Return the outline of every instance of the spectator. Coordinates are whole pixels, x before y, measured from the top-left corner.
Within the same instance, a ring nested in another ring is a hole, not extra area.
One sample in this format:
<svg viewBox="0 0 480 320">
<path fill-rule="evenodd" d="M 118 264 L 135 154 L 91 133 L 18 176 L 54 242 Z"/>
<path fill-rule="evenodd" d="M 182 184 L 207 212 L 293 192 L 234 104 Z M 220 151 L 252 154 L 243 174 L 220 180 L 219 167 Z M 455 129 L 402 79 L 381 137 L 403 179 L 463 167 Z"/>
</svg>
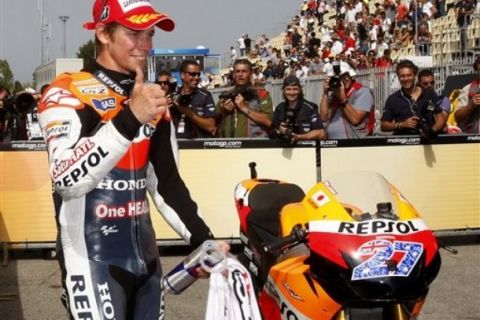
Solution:
<svg viewBox="0 0 480 320">
<path fill-rule="evenodd" d="M 430 48 L 432 40 L 432 35 L 429 31 L 428 28 L 428 24 L 425 22 L 419 24 L 418 29 L 417 41 L 417 45 L 419 52 L 422 56 L 429 55 L 430 53 Z"/>
<path fill-rule="evenodd" d="M 467 28 L 470 23 L 471 17 L 475 10 L 476 4 L 474 0 L 457 0 L 455 5 L 455 9 L 457 24 L 460 29 L 461 37 L 460 36 L 461 48 L 461 52 L 463 56 L 466 48 L 467 38 L 466 40 L 467 32 Z"/>
<path fill-rule="evenodd" d="M 294 31 L 292 35 L 292 50 L 294 49 L 298 51 L 302 43 L 302 41 L 301 43 L 302 38 L 301 34 L 298 32 L 298 28 L 294 28 Z"/>
<path fill-rule="evenodd" d="M 391 58 L 390 57 L 390 50 L 388 49 L 384 49 L 383 54 L 384 55 L 376 59 L 375 63 L 375 67 L 383 68 L 387 68 L 393 65 L 393 62 Z"/>
<path fill-rule="evenodd" d="M 272 101 L 268 91 L 262 88 L 253 88 L 251 81 L 253 67 L 250 61 L 246 59 L 238 59 L 233 66 L 233 75 L 234 87 L 230 94 L 232 96 L 221 100 L 217 103 L 217 108 L 219 117 L 217 136 L 222 137 L 246 137 L 255 138 L 268 137 L 267 133 L 270 128 L 273 110 Z"/>
<path fill-rule="evenodd" d="M 446 0 L 437 0 L 435 1 L 437 14 L 436 17 L 439 18 L 437 17 L 442 17 L 446 15 L 447 14 L 446 9 Z"/>
<path fill-rule="evenodd" d="M 288 29 L 284 37 L 283 42 L 283 47 L 284 53 L 286 58 L 290 57 L 291 52 L 292 48 L 292 43 L 293 29 Z"/>
<path fill-rule="evenodd" d="M 251 45 L 252 41 L 249 37 L 248 34 L 245 34 L 244 39 L 245 49 L 246 55 L 250 55 L 251 49 Z"/>
<path fill-rule="evenodd" d="M 185 139 L 204 138 L 212 138 L 216 128 L 215 118 L 216 120 L 215 104 L 211 94 L 207 89 L 199 88 L 200 74 L 200 66 L 195 60 L 184 60 L 180 67 L 180 74 L 183 84 L 178 90 L 178 95 L 175 100 L 175 107 L 171 109 L 173 122 L 175 126 L 177 138 Z"/>
<path fill-rule="evenodd" d="M 176 143 L 168 116 L 169 99 L 159 85 L 144 82 L 143 70 L 152 47 L 155 26 L 167 31 L 174 29 L 174 21 L 166 15 L 158 13 L 148 2 L 109 0 L 96 0 L 93 9 L 94 21 L 84 24 L 85 29 L 95 30 L 97 53 L 96 61 L 81 73 L 65 73 L 59 76 L 45 92 L 39 108 L 39 121 L 46 138 L 50 173 L 54 188 L 54 198 L 58 231 L 57 253 L 62 271 L 63 301 L 71 317 L 95 319 L 105 318 L 102 310 L 108 309 L 108 315 L 120 319 L 142 319 L 163 318 L 162 274 L 155 234 L 150 217 L 147 190 L 158 210 L 181 237 L 195 247 L 212 237 L 210 230 L 198 213 L 198 209 L 178 172 L 176 161 Z M 152 17 L 141 21 L 131 18 L 139 15 Z M 108 15 L 104 15 L 105 8 L 111 8 Z M 102 306 L 99 299 L 109 303 Z"/>
<path fill-rule="evenodd" d="M 176 92 L 176 85 L 177 87 L 176 78 L 172 77 L 170 72 L 165 70 L 162 70 L 158 72 L 155 83 L 161 86 L 162 90 L 164 90 L 165 94 L 165 96 L 173 96 Z M 173 106 L 173 100 L 172 102 L 169 107 Z"/>
<path fill-rule="evenodd" d="M 402 26 L 407 24 L 408 22 L 408 16 L 409 10 L 407 6 L 404 1 L 400 0 L 395 0 L 396 6 L 396 24 L 398 27 L 402 27 Z"/>
<path fill-rule="evenodd" d="M 264 86 L 266 82 L 265 76 L 261 70 L 261 64 L 256 64 L 253 69 L 252 79 L 252 83 L 255 87 L 260 86 Z"/>
<path fill-rule="evenodd" d="M 331 139 L 362 138 L 373 133 L 373 122 L 374 102 L 372 94 L 370 90 L 354 79 L 356 72 L 345 63 L 341 62 L 339 75 L 335 82 L 331 83 L 334 72 L 328 74 L 329 78 L 324 81 L 324 93 L 321 100 L 320 107 L 320 115 L 327 131 L 327 137 Z"/>
<path fill-rule="evenodd" d="M 288 144 L 292 144 L 299 140 L 309 140 L 320 139 L 324 140 L 326 136 L 318 111 L 318 106 L 311 102 L 304 99 L 300 80 L 294 76 L 289 76 L 284 79 L 282 90 L 284 101 L 276 107 L 273 117 L 271 138 L 279 138 Z"/>
<path fill-rule="evenodd" d="M 425 137 L 432 137 L 437 133 L 441 131 L 443 127 L 440 117 L 435 117 L 443 110 L 439 107 L 440 99 L 433 89 L 424 90 L 420 87 L 415 85 L 415 79 L 418 72 L 418 67 L 412 62 L 408 60 L 400 61 L 395 69 L 401 85 L 401 89 L 393 93 L 387 98 L 381 120 L 381 130 L 386 132 L 393 131 L 393 134 L 420 134 Z"/>
<path fill-rule="evenodd" d="M 331 46 L 331 51 L 334 56 L 336 56 L 342 52 L 343 52 L 344 48 L 343 42 L 341 41 L 339 36 L 337 33 L 333 33 L 331 36 L 333 41 L 332 48 Z"/>
<path fill-rule="evenodd" d="M 274 66 L 274 71 L 275 79 L 283 79 L 285 76 L 288 65 L 287 61 L 281 60 Z"/>
<path fill-rule="evenodd" d="M 313 59 L 310 63 L 309 72 L 311 75 L 321 75 L 323 72 L 324 62 L 320 59 L 320 55 L 318 53 L 314 55 Z"/>
<path fill-rule="evenodd" d="M 245 35 L 242 35 L 237 41 L 239 48 L 240 55 L 241 57 L 245 56 L 246 52 L 245 39 Z"/>
<path fill-rule="evenodd" d="M 476 75 L 476 79 L 462 89 L 462 93 L 461 93 L 458 107 L 454 114 L 456 122 L 463 132 L 468 133 L 473 133 L 480 134 L 480 57 L 477 57 L 473 65 L 474 71 Z"/>
<path fill-rule="evenodd" d="M 442 129 L 442 131 L 445 131 L 447 123 L 448 118 L 451 110 L 451 104 L 449 100 L 446 96 L 439 95 L 439 105 L 442 111 L 442 112 L 435 115 L 435 116 L 440 118 L 440 122 L 439 125 Z M 435 80 L 434 75 L 432 71 L 428 69 L 423 69 L 418 74 L 418 82 L 421 88 L 426 91 L 429 90 L 434 90 Z"/>
<path fill-rule="evenodd" d="M 234 61 L 238 58 L 237 55 L 237 53 L 234 47 L 232 45 L 230 48 L 230 57 L 231 61 L 230 65 L 233 65 Z"/>
<path fill-rule="evenodd" d="M 266 80 L 271 79 L 275 79 L 276 77 L 274 66 L 272 60 L 268 60 L 265 69 L 263 70 L 263 74 Z"/>
</svg>

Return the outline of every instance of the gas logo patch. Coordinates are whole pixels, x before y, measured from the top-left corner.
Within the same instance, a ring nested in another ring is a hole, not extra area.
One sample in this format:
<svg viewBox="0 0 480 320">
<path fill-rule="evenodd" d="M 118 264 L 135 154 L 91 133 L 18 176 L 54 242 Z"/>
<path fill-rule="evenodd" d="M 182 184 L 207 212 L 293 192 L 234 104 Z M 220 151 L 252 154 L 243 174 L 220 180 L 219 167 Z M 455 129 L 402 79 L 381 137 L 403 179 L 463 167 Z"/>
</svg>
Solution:
<svg viewBox="0 0 480 320">
<path fill-rule="evenodd" d="M 107 98 L 105 99 L 93 99 L 91 100 L 95 108 L 100 110 L 105 111 L 109 109 L 114 109 L 116 105 L 116 101 L 115 98 Z"/>
</svg>

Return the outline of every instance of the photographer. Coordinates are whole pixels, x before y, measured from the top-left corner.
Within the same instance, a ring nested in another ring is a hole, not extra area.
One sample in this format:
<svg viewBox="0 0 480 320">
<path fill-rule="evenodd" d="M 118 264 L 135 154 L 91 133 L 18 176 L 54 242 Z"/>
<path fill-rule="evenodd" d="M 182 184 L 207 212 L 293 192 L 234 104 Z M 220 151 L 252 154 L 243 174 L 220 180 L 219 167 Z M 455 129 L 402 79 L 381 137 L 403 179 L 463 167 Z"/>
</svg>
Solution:
<svg viewBox="0 0 480 320">
<path fill-rule="evenodd" d="M 459 104 L 457 109 L 454 114 L 456 122 L 463 132 L 480 134 L 480 57 L 477 57 L 473 65 L 474 70 L 476 75 L 476 79 L 466 86 L 463 89 L 459 99 Z"/>
<path fill-rule="evenodd" d="M 25 91 L 20 92 L 9 98 L 9 93 L 7 89 L 0 87 L 0 141 L 8 142 L 13 141 L 23 141 L 35 139 L 42 139 L 42 134 L 37 121 L 37 105 L 35 97 L 31 92 Z"/>
<path fill-rule="evenodd" d="M 235 61 L 233 68 L 233 74 L 234 88 L 230 91 L 220 95 L 220 99 L 217 104 L 217 108 L 219 116 L 217 131 L 217 137 L 238 137 L 262 138 L 268 136 L 267 132 L 271 125 L 271 122 L 273 110 L 271 97 L 266 89 L 253 87 L 251 81 L 253 68 L 251 62 L 246 59 L 240 59 Z"/>
<path fill-rule="evenodd" d="M 324 81 L 324 93 L 321 100 L 320 107 L 320 116 L 326 128 L 328 139 L 338 139 L 361 138 L 371 134 L 373 130 L 374 118 L 374 100 L 371 91 L 353 78 L 357 74 L 347 63 L 338 61 L 333 64 L 332 70 L 327 74 L 331 76 Z"/>
<path fill-rule="evenodd" d="M 423 137 L 433 139 L 442 130 L 443 124 L 440 116 L 437 115 L 443 111 L 440 107 L 440 99 L 432 88 L 423 89 L 415 83 L 418 67 L 412 62 L 408 60 L 403 60 L 397 64 L 396 72 L 401 85 L 401 89 L 393 93 L 387 98 L 381 120 L 381 131 L 393 131 L 394 135 L 411 134 L 419 134 Z"/>
<path fill-rule="evenodd" d="M 299 140 L 326 139 L 326 134 L 318 113 L 318 106 L 311 102 L 304 99 L 301 85 L 299 79 L 294 76 L 289 76 L 284 79 L 283 86 L 283 92 L 284 102 L 280 103 L 275 109 L 273 117 L 271 139 L 279 139 L 286 144 L 293 144 Z"/>
<path fill-rule="evenodd" d="M 195 60 L 184 60 L 180 67 L 180 75 L 184 85 L 178 89 L 178 94 L 174 100 L 174 106 L 171 110 L 172 118 L 175 125 L 177 138 L 187 139 L 202 138 L 212 138 L 216 128 L 215 118 L 216 118 L 215 106 L 213 98 L 209 91 L 198 87 L 200 79 L 200 66 Z"/>
</svg>

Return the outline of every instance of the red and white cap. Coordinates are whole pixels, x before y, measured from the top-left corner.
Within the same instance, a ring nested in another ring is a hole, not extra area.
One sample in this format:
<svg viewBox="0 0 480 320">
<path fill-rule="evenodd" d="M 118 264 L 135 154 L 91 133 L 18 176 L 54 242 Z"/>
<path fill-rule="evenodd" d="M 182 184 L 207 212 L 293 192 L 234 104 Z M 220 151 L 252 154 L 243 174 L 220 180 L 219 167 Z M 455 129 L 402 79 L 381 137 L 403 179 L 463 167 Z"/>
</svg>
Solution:
<svg viewBox="0 0 480 320">
<path fill-rule="evenodd" d="M 175 28 L 175 23 L 172 18 L 163 13 L 158 12 L 154 9 L 149 0 L 95 0 L 93 8 L 93 15 L 94 21 L 86 23 L 82 26 L 86 29 L 93 30 L 99 22 L 106 24 L 116 22 L 130 29 L 137 30 L 145 30 L 155 25 L 161 29 L 167 31 L 171 31 Z"/>
</svg>

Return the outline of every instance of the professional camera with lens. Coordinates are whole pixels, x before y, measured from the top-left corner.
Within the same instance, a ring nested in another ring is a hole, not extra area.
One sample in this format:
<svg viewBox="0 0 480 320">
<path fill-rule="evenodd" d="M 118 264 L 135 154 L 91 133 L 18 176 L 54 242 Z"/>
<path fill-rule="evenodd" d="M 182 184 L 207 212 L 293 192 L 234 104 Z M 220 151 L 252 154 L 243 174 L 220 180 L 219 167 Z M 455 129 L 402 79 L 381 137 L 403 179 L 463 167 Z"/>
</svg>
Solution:
<svg viewBox="0 0 480 320">
<path fill-rule="evenodd" d="M 293 134 L 295 131 L 295 115 L 294 110 L 291 110 L 286 108 L 282 122 L 286 123 L 287 127 L 286 131 L 284 132 L 280 132 L 279 134 L 279 138 L 282 143 L 286 145 L 290 145 L 294 144 L 293 139 Z"/>
<path fill-rule="evenodd" d="M 191 103 L 192 99 L 192 95 L 190 94 L 179 94 L 176 99 L 177 103 L 182 106 L 189 106 Z"/>
<path fill-rule="evenodd" d="M 9 111 L 10 113 L 15 114 L 25 114 L 31 112 L 35 109 L 37 105 L 35 97 L 31 94 L 27 92 L 21 92 L 5 100 L 5 109 Z"/>
<path fill-rule="evenodd" d="M 329 89 L 334 90 L 332 89 L 337 89 L 341 87 L 340 75 L 341 71 L 340 66 L 340 62 L 336 61 L 332 63 L 334 75 L 330 78 L 329 83 Z"/>
<path fill-rule="evenodd" d="M 257 91 L 255 88 L 251 87 L 235 87 L 235 88 L 229 91 L 221 93 L 219 96 L 220 101 L 221 100 L 230 100 L 234 101 L 236 96 L 240 95 L 239 94 L 243 96 L 243 98 L 247 101 L 251 101 L 257 98 L 258 96 Z"/>
<path fill-rule="evenodd" d="M 436 139 L 438 137 L 438 133 L 437 133 L 433 130 L 432 125 L 434 122 L 434 118 L 433 111 L 435 108 L 434 103 L 430 100 L 428 103 L 427 110 L 427 114 L 421 114 L 418 112 L 416 112 L 416 116 L 419 118 L 416 129 L 417 129 L 422 139 L 424 139 L 428 141 L 432 141 Z M 428 116 L 431 120 L 430 122 L 427 118 Z"/>
</svg>

